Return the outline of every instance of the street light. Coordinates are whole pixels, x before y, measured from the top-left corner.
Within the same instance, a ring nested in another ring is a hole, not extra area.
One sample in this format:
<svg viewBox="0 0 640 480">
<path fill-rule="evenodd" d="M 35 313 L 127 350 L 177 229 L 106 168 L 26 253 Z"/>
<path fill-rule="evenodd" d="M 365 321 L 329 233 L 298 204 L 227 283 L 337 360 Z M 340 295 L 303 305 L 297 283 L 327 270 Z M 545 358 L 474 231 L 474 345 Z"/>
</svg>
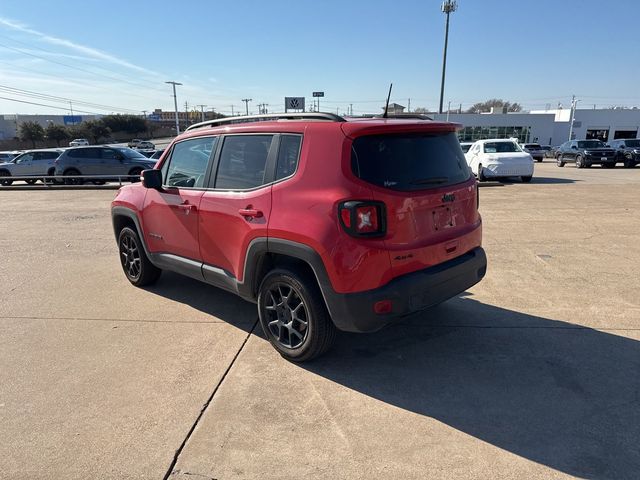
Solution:
<svg viewBox="0 0 640 480">
<path fill-rule="evenodd" d="M 441 7 L 442 12 L 446 14 L 446 18 L 445 39 L 443 57 L 442 77 L 439 107 L 439 114 L 443 114 L 443 102 L 445 79 L 446 65 L 447 49 L 448 43 L 449 23 L 449 19 L 450 13 L 456 11 L 457 7 L 457 2 L 454 0 L 444 0 Z"/>
<path fill-rule="evenodd" d="M 173 87 L 174 106 L 175 112 L 176 134 L 177 136 L 180 133 L 179 126 L 178 108 L 177 106 L 176 85 L 181 85 L 183 84 L 173 81 L 167 81 L 166 84 L 171 84 Z"/>
</svg>

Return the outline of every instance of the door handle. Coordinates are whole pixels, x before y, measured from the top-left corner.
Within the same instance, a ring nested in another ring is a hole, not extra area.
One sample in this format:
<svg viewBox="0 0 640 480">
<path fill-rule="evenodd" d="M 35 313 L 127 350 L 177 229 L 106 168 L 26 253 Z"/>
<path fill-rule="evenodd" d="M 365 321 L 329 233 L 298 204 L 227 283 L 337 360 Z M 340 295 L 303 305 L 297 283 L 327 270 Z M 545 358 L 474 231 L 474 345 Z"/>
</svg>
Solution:
<svg viewBox="0 0 640 480">
<path fill-rule="evenodd" d="M 187 215 L 189 215 L 192 211 L 196 211 L 196 206 L 194 205 L 189 204 L 188 202 L 185 202 L 176 206 Z"/>
<path fill-rule="evenodd" d="M 263 212 L 259 210 L 255 209 L 254 209 L 250 206 L 244 209 L 241 209 L 237 212 L 242 216 L 248 218 L 259 218 L 263 217 Z"/>
</svg>

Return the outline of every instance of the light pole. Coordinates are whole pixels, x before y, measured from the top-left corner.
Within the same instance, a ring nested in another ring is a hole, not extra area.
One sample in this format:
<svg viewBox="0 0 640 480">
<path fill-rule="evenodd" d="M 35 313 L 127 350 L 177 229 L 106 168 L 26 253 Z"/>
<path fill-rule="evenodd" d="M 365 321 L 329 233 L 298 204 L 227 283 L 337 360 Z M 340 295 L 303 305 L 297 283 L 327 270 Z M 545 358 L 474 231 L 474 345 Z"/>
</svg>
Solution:
<svg viewBox="0 0 640 480">
<path fill-rule="evenodd" d="M 251 98 L 247 98 L 245 99 L 240 100 L 244 102 L 245 102 L 246 110 L 246 114 L 248 117 L 249 113 L 248 108 L 248 103 L 252 101 L 252 99 Z"/>
<path fill-rule="evenodd" d="M 442 12 L 446 14 L 445 41 L 444 45 L 443 60 L 442 74 L 441 87 L 439 107 L 439 114 L 443 114 L 443 101 L 445 80 L 446 64 L 447 50 L 448 44 L 449 22 L 450 13 L 456 11 L 457 7 L 457 2 L 454 0 L 444 0 L 441 7 Z"/>
<path fill-rule="evenodd" d="M 572 140 L 573 130 L 573 126 L 575 118 L 575 113 L 577 102 L 580 101 L 575 99 L 575 95 L 572 96 L 571 110 L 570 127 L 568 140 L 570 141 Z"/>
<path fill-rule="evenodd" d="M 167 81 L 166 84 L 171 84 L 173 87 L 174 106 L 175 112 L 176 134 L 177 136 L 180 133 L 179 126 L 178 108 L 177 106 L 176 85 L 181 85 L 183 84 L 173 81 Z"/>
</svg>

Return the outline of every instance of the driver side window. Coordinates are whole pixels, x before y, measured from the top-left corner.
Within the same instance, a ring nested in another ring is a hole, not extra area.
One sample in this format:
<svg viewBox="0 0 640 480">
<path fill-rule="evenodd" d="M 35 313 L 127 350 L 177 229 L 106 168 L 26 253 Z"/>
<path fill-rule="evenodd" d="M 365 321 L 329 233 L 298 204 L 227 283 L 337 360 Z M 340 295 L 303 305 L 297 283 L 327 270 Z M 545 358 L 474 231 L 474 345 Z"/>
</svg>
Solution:
<svg viewBox="0 0 640 480">
<path fill-rule="evenodd" d="M 174 145 L 167 169 L 162 168 L 166 173 L 164 176 L 164 184 L 169 187 L 188 188 L 202 188 L 204 185 L 204 179 L 212 152 L 215 148 L 217 137 L 201 137 L 183 141 Z"/>
</svg>

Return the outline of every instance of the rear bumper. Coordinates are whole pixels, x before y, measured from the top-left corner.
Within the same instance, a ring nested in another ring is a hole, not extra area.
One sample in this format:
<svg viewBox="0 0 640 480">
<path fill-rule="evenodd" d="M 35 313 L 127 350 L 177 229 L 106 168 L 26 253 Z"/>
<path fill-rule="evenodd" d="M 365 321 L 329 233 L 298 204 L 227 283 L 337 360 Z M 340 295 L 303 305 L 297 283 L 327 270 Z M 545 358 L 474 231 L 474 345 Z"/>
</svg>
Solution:
<svg viewBox="0 0 640 480">
<path fill-rule="evenodd" d="M 428 308 L 460 294 L 480 281 L 486 273 L 487 259 L 484 251 L 480 246 L 464 255 L 432 267 L 404 275 L 377 289 L 351 294 L 339 294 L 332 291 L 323 291 L 327 306 L 334 322 L 338 328 L 345 331 L 358 332 L 375 331 L 403 316 Z M 375 314 L 373 305 L 380 300 L 390 300 L 392 304 L 392 312 L 385 314 Z"/>
</svg>

